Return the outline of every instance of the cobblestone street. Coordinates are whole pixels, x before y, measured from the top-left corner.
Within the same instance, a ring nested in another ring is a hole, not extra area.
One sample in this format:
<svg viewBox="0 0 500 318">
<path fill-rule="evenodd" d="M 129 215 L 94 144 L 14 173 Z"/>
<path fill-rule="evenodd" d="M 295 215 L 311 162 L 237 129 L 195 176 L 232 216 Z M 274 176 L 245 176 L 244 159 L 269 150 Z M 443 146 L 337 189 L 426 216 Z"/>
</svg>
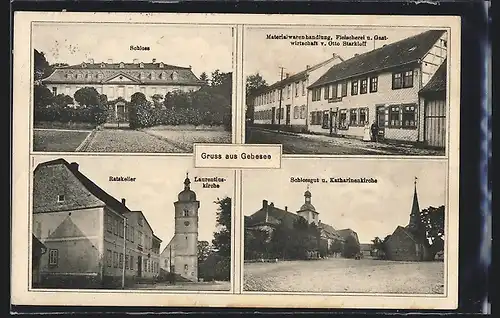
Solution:
<svg viewBox="0 0 500 318">
<path fill-rule="evenodd" d="M 299 133 L 279 132 L 266 129 L 252 127 L 247 129 L 246 136 L 246 143 L 253 144 L 283 144 L 283 154 L 320 154 L 343 155 L 414 155 L 437 156 L 444 156 L 444 150 L 440 150 L 419 148 L 413 145 L 407 144 L 383 143 L 379 142 L 363 141 L 357 139 L 340 137 L 333 137 L 322 135 L 316 135 Z"/>
<path fill-rule="evenodd" d="M 444 262 L 401 262 L 367 259 L 358 260 L 338 258 L 332 258 L 321 260 L 299 261 L 284 261 L 276 263 L 245 263 L 244 268 L 244 291 L 323 292 L 346 293 L 387 293 L 410 294 L 442 294 L 444 290 Z"/>
</svg>

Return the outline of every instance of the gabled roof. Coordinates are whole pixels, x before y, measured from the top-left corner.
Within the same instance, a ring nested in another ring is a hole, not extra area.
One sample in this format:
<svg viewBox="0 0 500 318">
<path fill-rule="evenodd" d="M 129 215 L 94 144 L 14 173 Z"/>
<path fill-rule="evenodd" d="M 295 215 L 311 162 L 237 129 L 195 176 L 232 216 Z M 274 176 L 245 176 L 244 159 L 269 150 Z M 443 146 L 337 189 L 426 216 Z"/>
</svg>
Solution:
<svg viewBox="0 0 500 318">
<path fill-rule="evenodd" d="M 447 81 L 447 59 L 444 59 L 444 60 L 428 83 L 421 89 L 419 93 L 423 94 L 427 93 L 436 92 L 442 92 L 446 91 Z"/>
<path fill-rule="evenodd" d="M 407 236 L 416 243 L 418 243 L 416 239 L 412 233 L 405 228 L 401 226 L 397 226 L 397 227 L 389 238 L 388 240 L 392 240 L 391 239 L 396 236 L 394 235 L 399 232 L 404 234 Z"/>
<path fill-rule="evenodd" d="M 262 208 L 247 218 L 245 220 L 245 227 L 250 227 L 259 225 L 270 224 L 277 225 L 283 222 L 284 225 L 290 228 L 293 228 L 294 221 L 301 217 L 295 214 L 273 206 L 274 205 L 267 205 L 267 222 L 266 219 L 266 208 Z"/>
<path fill-rule="evenodd" d="M 338 235 L 339 235 L 345 239 L 349 236 L 355 236 L 353 237 L 357 238 L 357 233 L 351 229 L 349 227 L 348 229 L 344 229 L 338 230 L 336 231 Z"/>
<path fill-rule="evenodd" d="M 343 62 L 333 66 L 313 84 L 308 87 L 313 88 L 325 84 L 345 80 L 362 75 L 416 62 L 423 58 L 445 31 L 443 30 L 430 30 L 419 34 L 384 46 L 379 48 L 353 57 Z"/>
<path fill-rule="evenodd" d="M 36 170 L 42 167 L 54 165 L 64 165 L 79 181 L 86 189 L 96 197 L 102 201 L 108 206 L 115 211 L 122 214 L 124 213 L 131 212 L 124 204 L 106 192 L 89 179 L 78 170 L 65 160 L 61 158 L 41 163 L 34 169 Z"/>
<path fill-rule="evenodd" d="M 336 59 L 340 59 L 342 63 L 343 60 L 340 56 L 334 53 L 332 57 L 326 60 L 312 66 L 304 70 L 297 73 L 293 74 L 286 78 L 280 81 L 278 81 L 268 86 L 264 87 L 254 92 L 253 96 L 257 96 L 265 92 L 281 87 L 283 87 L 289 84 L 306 78 L 308 73 L 315 70 Z"/>
<path fill-rule="evenodd" d="M 105 77 L 102 81 L 103 83 L 108 82 L 120 76 L 120 77 L 124 77 L 136 83 L 140 83 L 141 81 L 138 79 L 124 72 L 120 71 L 115 74 L 110 74 L 106 79 Z"/>
</svg>

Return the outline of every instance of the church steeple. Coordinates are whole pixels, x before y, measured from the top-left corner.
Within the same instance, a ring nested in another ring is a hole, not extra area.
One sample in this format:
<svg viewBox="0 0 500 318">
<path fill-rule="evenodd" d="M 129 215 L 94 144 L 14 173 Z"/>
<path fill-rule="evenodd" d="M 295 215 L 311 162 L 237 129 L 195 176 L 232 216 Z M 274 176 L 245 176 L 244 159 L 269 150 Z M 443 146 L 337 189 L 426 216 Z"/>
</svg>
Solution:
<svg viewBox="0 0 500 318">
<path fill-rule="evenodd" d="M 420 209 L 418 200 L 417 189 L 417 177 L 415 177 L 414 184 L 414 192 L 413 199 L 408 227 L 416 236 L 422 238 L 420 239 L 425 239 L 425 230 L 422 223 L 420 213 Z"/>
<path fill-rule="evenodd" d="M 309 190 L 309 185 L 307 185 L 307 190 L 304 192 L 305 202 L 297 212 L 298 215 L 304 217 L 308 222 L 309 223 L 315 223 L 317 224 L 319 220 L 318 215 L 319 214 L 315 209 L 311 202 L 311 193 Z"/>
<path fill-rule="evenodd" d="M 186 190 L 189 190 L 190 188 L 190 180 L 188 175 L 188 171 L 186 174 L 186 179 L 184 181 L 184 187 L 185 185 L 184 189 Z"/>
</svg>

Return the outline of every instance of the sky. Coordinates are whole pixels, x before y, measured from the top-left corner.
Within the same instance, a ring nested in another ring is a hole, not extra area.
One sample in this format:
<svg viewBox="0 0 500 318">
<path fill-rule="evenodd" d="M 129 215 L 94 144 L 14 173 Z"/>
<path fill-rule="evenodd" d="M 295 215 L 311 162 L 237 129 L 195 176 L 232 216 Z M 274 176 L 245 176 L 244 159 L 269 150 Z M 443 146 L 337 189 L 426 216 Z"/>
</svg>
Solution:
<svg viewBox="0 0 500 318">
<path fill-rule="evenodd" d="M 293 74 L 305 70 L 307 65 L 314 65 L 322 62 L 332 57 L 334 53 L 346 60 L 357 54 L 361 54 L 380 47 L 426 31 L 426 29 L 408 28 L 362 28 L 358 27 L 340 28 L 325 27 L 311 28 L 284 27 L 280 28 L 271 27 L 265 28 L 248 28 L 244 36 L 244 72 L 246 76 L 257 73 L 261 74 L 269 85 L 280 80 L 280 67 L 284 67 L 284 73 Z M 289 40 L 277 40 L 265 39 L 268 34 L 278 35 L 282 34 L 291 35 L 319 35 L 336 37 L 338 35 L 359 35 L 387 37 L 387 40 L 368 41 L 365 47 L 333 46 L 292 46 Z"/>
<path fill-rule="evenodd" d="M 135 59 L 145 62 L 151 62 L 154 57 L 157 62 L 187 67 L 191 65 L 194 73 L 198 76 L 203 72 L 209 74 L 217 69 L 226 72 L 232 72 L 232 60 L 233 42 L 231 26 L 204 26 L 200 27 L 163 25 L 105 24 L 88 23 L 82 24 L 59 23 L 55 24 L 46 23 L 34 25 L 32 40 L 33 49 L 44 52 L 49 64 L 58 63 L 78 64 L 93 58 L 96 63 L 110 59 L 117 63 L 122 61 L 131 63 Z M 130 51 L 130 45 L 150 47 L 150 51 Z"/>
<path fill-rule="evenodd" d="M 41 155 L 35 157 L 33 169 L 40 163 L 60 158 L 70 162 L 78 162 L 81 173 L 118 200 L 125 198 L 129 209 L 142 211 L 156 235 L 162 240 L 161 251 L 168 244 L 174 233 L 174 203 L 177 199 L 178 194 L 184 189 L 184 180 L 188 171 L 191 182 L 191 189 L 195 192 L 200 203 L 199 214 L 199 240 L 205 240 L 212 243 L 213 233 L 216 229 L 216 214 L 218 206 L 213 202 L 226 196 L 233 198 L 234 188 L 234 172 L 225 170 L 199 169 L 193 169 L 192 157 L 184 157 L 140 156 L 49 156 Z M 194 183 L 194 177 L 224 177 L 227 181 L 219 183 L 220 189 L 202 188 L 202 183 Z M 109 182 L 109 176 L 137 177 L 136 182 Z"/>
<path fill-rule="evenodd" d="M 286 205 L 291 213 L 297 211 L 304 202 L 304 193 L 307 189 L 307 183 L 292 183 L 289 177 L 315 178 L 346 177 L 357 178 L 363 177 L 377 179 L 377 184 L 315 183 L 310 185 L 309 189 L 312 195 L 311 202 L 315 207 L 321 221 L 338 229 L 350 228 L 357 232 L 360 243 L 369 243 L 376 235 L 382 239 L 393 232 L 398 225 L 404 226 L 408 224 L 413 198 L 415 177 L 417 177 L 417 190 L 420 209 L 435 206 L 446 205 L 446 160 L 419 160 L 347 159 L 318 159 L 305 165 L 303 159 L 282 160 L 282 168 L 274 170 L 243 172 L 243 184 L 242 213 L 249 216 L 262 208 L 262 200 L 266 200 L 282 210 Z"/>
</svg>

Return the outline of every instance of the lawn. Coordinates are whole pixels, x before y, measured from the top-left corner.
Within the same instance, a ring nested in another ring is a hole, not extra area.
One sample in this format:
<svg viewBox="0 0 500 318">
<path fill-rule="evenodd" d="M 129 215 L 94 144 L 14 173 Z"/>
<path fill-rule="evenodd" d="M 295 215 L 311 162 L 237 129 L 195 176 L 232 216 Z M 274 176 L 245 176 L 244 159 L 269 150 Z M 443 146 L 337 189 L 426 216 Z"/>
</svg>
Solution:
<svg viewBox="0 0 500 318">
<path fill-rule="evenodd" d="M 193 143 L 232 143 L 232 132 L 226 131 L 219 127 L 196 127 L 198 128 L 180 126 L 174 127 L 161 126 L 143 130 L 147 133 L 159 137 L 167 141 L 188 152 L 193 152 Z"/>
<path fill-rule="evenodd" d="M 58 152 L 71 152 L 75 151 L 78 147 L 92 131 L 81 131 L 59 130 L 36 130 L 36 128 L 33 132 L 33 151 Z"/>
<path fill-rule="evenodd" d="M 245 263 L 244 268 L 244 291 L 326 292 L 339 293 L 384 293 L 407 294 L 444 294 L 444 262 L 402 262 L 367 259 L 358 260 L 338 258 L 332 258 L 323 260 L 299 261 L 286 261 L 275 263 Z"/>
<path fill-rule="evenodd" d="M 34 128 L 37 129 L 66 129 L 73 130 L 93 130 L 95 127 L 95 125 L 90 123 L 70 122 L 66 123 L 60 122 L 53 122 L 42 121 L 38 122 L 34 122 Z"/>
</svg>

